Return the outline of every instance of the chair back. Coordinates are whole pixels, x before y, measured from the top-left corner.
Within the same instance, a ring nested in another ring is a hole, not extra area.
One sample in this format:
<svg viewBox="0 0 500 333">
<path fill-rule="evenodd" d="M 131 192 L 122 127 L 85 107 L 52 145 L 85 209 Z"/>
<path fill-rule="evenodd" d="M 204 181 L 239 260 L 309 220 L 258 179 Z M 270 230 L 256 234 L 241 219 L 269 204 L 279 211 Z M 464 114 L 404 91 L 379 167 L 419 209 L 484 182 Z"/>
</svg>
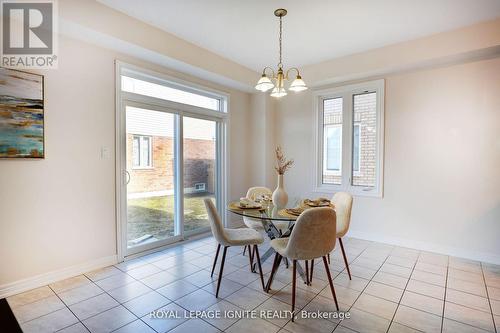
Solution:
<svg viewBox="0 0 500 333">
<path fill-rule="evenodd" d="M 329 207 L 321 207 L 319 208 L 313 208 L 305 210 L 298 218 L 293 228 L 285 252 L 287 257 L 291 259 L 304 260 L 308 260 L 324 256 L 331 252 L 334 249 L 336 240 L 336 215 L 334 210 Z"/>
<path fill-rule="evenodd" d="M 272 191 L 268 188 L 264 187 L 252 187 L 248 189 L 246 197 L 251 200 L 254 200 L 263 195 L 268 195 L 269 197 L 272 195 Z"/>
<path fill-rule="evenodd" d="M 204 203 L 209 217 L 210 227 L 211 225 L 211 230 L 215 239 L 221 244 L 225 245 L 227 239 L 221 219 L 213 202 L 210 198 L 205 198 Z"/>
<path fill-rule="evenodd" d="M 336 228 L 337 237 L 343 237 L 347 232 L 349 228 L 351 218 L 351 214 L 353 201 L 353 197 L 349 193 L 343 192 L 337 192 L 332 199 L 333 205 L 334 203 L 337 219 L 337 230 Z"/>
</svg>

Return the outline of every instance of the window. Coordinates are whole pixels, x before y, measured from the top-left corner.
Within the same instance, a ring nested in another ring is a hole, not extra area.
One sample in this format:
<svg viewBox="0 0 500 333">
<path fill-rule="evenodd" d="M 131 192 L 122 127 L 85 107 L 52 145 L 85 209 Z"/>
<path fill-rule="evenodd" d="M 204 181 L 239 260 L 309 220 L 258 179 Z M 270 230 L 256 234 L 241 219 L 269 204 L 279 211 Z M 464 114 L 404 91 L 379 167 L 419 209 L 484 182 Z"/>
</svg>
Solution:
<svg viewBox="0 0 500 333">
<path fill-rule="evenodd" d="M 342 130 L 341 126 L 337 125 L 330 125 L 326 127 L 325 144 L 325 155 L 326 163 L 325 163 L 327 171 L 340 171 L 341 167 L 341 153 L 342 149 L 341 144 Z"/>
<path fill-rule="evenodd" d="M 149 136 L 133 135 L 133 155 L 132 153 L 133 160 L 133 164 L 134 168 L 152 168 L 152 143 L 151 145 L 152 138 Z"/>
<path fill-rule="evenodd" d="M 316 170 L 314 190 L 322 192 L 328 192 L 347 191 L 353 194 L 373 196 L 382 196 L 383 135 L 383 114 L 384 80 L 369 82 L 319 91 L 314 94 L 317 101 L 317 121 L 315 170 Z"/>
<path fill-rule="evenodd" d="M 198 107 L 217 111 L 221 111 L 221 102 L 219 98 L 203 95 L 205 94 L 188 91 L 185 89 L 178 88 L 174 85 L 170 86 L 165 85 L 165 83 L 160 84 L 128 76 L 122 75 L 121 78 L 121 85 L 123 91 L 170 101 Z"/>
<path fill-rule="evenodd" d="M 207 184 L 203 183 L 196 183 L 195 186 L 195 191 L 205 191 L 206 187 L 205 185 Z"/>
</svg>

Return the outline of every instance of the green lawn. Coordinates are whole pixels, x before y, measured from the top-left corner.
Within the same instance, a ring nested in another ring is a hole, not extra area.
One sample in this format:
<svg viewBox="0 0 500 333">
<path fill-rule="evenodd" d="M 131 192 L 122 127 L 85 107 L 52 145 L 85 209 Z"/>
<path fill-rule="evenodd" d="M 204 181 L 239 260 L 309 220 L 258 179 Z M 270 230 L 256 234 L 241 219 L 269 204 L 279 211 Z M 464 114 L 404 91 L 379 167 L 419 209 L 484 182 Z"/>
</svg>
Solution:
<svg viewBox="0 0 500 333">
<path fill-rule="evenodd" d="M 128 199 L 128 241 L 142 236 L 148 234 L 160 239 L 173 236 L 174 232 L 174 195 L 169 196 L 153 197 L 133 199 Z M 206 194 L 197 195 L 192 194 L 185 196 L 184 205 L 184 230 L 187 231 L 209 226 L 203 199 L 208 198 L 214 198 L 214 195 Z"/>
</svg>

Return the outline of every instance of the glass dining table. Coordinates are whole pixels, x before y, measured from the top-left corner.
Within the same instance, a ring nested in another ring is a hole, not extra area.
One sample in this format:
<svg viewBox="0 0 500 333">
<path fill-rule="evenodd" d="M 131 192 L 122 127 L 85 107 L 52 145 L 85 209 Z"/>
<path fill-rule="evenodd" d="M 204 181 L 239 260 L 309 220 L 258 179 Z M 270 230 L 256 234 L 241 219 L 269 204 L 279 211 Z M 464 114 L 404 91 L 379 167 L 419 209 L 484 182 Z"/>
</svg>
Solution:
<svg viewBox="0 0 500 333">
<path fill-rule="evenodd" d="M 271 202 L 262 202 L 262 208 L 255 208 L 247 209 L 239 207 L 239 200 L 231 201 L 226 208 L 232 213 L 261 222 L 266 234 L 271 240 L 276 238 L 289 237 L 293 228 L 294 224 L 298 217 L 298 215 L 291 214 L 286 211 L 287 209 L 302 206 L 302 199 L 290 199 L 285 207 L 279 208 Z M 300 264 L 297 262 L 297 271 L 305 283 L 308 284 L 308 280 L 306 274 Z M 271 246 L 261 257 L 261 262 L 265 261 L 276 252 Z M 256 271 L 255 263 L 252 268 L 252 272 Z"/>
</svg>

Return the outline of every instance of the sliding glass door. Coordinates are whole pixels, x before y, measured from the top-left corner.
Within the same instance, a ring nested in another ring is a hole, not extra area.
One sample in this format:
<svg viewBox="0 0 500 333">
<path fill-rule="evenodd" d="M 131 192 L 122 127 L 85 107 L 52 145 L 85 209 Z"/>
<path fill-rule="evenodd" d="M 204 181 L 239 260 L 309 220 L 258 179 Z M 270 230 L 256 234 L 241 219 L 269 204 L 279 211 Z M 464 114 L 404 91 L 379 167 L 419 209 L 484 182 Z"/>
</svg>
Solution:
<svg viewBox="0 0 500 333">
<path fill-rule="evenodd" d="M 221 213 L 227 185 L 225 175 L 226 127 L 229 95 L 208 88 L 118 62 L 116 74 L 117 96 L 116 124 L 117 132 L 117 207 L 118 253 L 119 259 L 184 239 L 192 235 L 209 231 L 209 223 L 203 199 L 209 198 L 214 201 Z"/>
<path fill-rule="evenodd" d="M 199 119 L 190 117 L 183 117 L 183 152 L 184 206 L 184 217 L 183 221 L 185 234 L 190 234 L 204 231 L 209 229 L 209 223 L 203 200 L 208 197 L 217 204 L 217 140 L 217 122 L 212 120 Z"/>
<path fill-rule="evenodd" d="M 142 107 L 135 107 L 127 105 L 125 109 L 126 117 L 126 168 L 127 212 L 126 237 L 128 249 L 141 248 L 151 245 L 167 242 L 181 233 L 177 226 L 178 217 L 175 208 L 176 200 L 176 184 L 179 176 L 176 170 L 177 151 L 176 122 L 177 115 L 168 112 L 152 110 Z"/>
<path fill-rule="evenodd" d="M 136 102 L 124 102 L 125 133 L 123 139 L 125 143 L 125 159 L 126 214 L 123 231 L 126 242 L 126 255 L 130 255 L 180 240 L 187 236 L 210 230 L 208 218 L 203 199 L 210 198 L 217 205 L 220 201 L 220 177 L 221 153 L 219 137 L 223 123 L 216 119 L 204 119 L 193 116 L 185 116 L 173 109 L 164 108 Z"/>
</svg>

